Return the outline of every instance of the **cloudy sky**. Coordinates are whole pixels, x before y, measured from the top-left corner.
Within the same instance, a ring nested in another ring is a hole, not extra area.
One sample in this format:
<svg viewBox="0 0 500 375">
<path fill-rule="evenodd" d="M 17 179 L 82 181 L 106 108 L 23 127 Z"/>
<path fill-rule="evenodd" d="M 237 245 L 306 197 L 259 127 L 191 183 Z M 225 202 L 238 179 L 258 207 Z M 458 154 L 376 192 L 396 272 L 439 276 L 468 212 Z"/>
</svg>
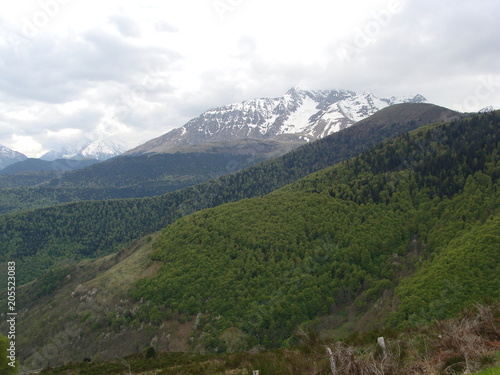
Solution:
<svg viewBox="0 0 500 375">
<path fill-rule="evenodd" d="M 177 0 L 23 0 L 2 2 L 0 6 L 0 144 L 32 156 L 66 145 L 72 145 L 90 139 L 113 139 L 132 147 L 177 127 L 210 108 L 252 98 L 280 96 L 293 86 L 309 89 L 348 89 L 361 93 L 367 90 L 380 97 L 422 94 L 432 103 L 463 111 L 475 111 L 489 105 L 500 106 L 500 3 L 496 0 L 351 0 L 347 1 L 317 0 Z"/>
</svg>

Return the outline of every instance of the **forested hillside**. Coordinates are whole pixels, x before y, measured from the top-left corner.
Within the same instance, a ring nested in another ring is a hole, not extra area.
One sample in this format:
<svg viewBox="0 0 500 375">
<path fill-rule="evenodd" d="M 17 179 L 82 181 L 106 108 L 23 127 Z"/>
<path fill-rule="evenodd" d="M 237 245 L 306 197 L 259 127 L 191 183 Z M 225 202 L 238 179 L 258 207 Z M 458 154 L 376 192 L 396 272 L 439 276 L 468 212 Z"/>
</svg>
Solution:
<svg viewBox="0 0 500 375">
<path fill-rule="evenodd" d="M 369 338 L 393 333 L 381 330 L 387 323 L 391 327 L 412 327 L 451 315 L 481 300 L 498 299 L 499 281 L 498 190 L 499 164 L 497 150 L 500 115 L 495 113 L 413 131 L 348 161 L 309 176 L 270 194 L 223 205 L 187 216 L 164 229 L 159 241 L 156 234 L 149 235 L 119 253 L 96 260 L 64 265 L 19 288 L 19 302 L 24 308 L 19 318 L 20 358 L 34 368 L 90 358 L 108 359 L 139 352 L 150 344 L 158 350 L 235 352 L 261 345 L 269 347 L 292 346 L 300 342 L 299 328 L 331 340 L 365 329 L 378 329 Z M 53 357 L 46 350 L 68 332 L 75 335 Z M 448 359 L 439 353 L 439 362 Z"/>
<path fill-rule="evenodd" d="M 91 166 L 99 161 L 94 159 L 82 160 L 61 159 L 50 161 L 42 160 L 40 159 L 30 158 L 23 161 L 18 162 L 5 168 L 0 171 L 0 175 L 20 173 L 34 171 L 71 171 Z"/>
<path fill-rule="evenodd" d="M 139 198 L 160 195 L 209 180 L 225 174 L 237 171 L 267 159 L 285 154 L 305 143 L 288 140 L 277 141 L 245 139 L 231 142 L 208 143 L 179 147 L 167 154 L 155 154 L 136 156 L 118 157 L 95 164 L 98 160 L 57 160 L 52 162 L 32 159 L 0 171 L 0 214 L 7 213 L 77 201 L 115 199 Z M 28 169 L 24 172 L 14 172 L 23 166 Z M 34 165 L 44 171 L 29 170 Z M 93 166 L 82 169 L 85 163 Z M 67 169 L 80 169 L 71 173 Z"/>
<path fill-rule="evenodd" d="M 183 218 L 166 228 L 156 243 L 153 259 L 164 263 L 156 277 L 139 281 L 132 294 L 136 299 L 152 302 L 143 304 L 135 317 L 139 321 L 156 323 L 184 314 L 197 317 L 193 347 L 199 350 L 218 351 L 247 349 L 258 344 L 273 347 L 290 344 L 297 326 L 320 316 L 325 316 L 344 304 L 353 303 L 360 311 L 379 299 L 385 292 L 395 288 L 398 303 L 390 318 L 392 324 L 408 326 L 450 316 L 477 301 L 500 298 L 500 238 L 499 159 L 500 111 L 413 131 L 348 161 L 309 176 L 270 194 L 201 211 Z"/>
<path fill-rule="evenodd" d="M 18 283 L 26 282 L 40 275 L 58 262 L 97 256 L 113 252 L 133 240 L 161 229 L 183 216 L 201 209 L 268 193 L 309 174 L 347 159 L 388 139 L 433 121 L 453 117 L 457 114 L 444 108 L 426 104 L 403 104 L 387 108 L 354 126 L 293 151 L 281 157 L 263 162 L 255 166 L 191 187 L 156 197 L 136 199 L 80 202 L 19 213 L 0 216 L 0 261 L 15 260 L 19 263 Z"/>
<path fill-rule="evenodd" d="M 114 199 L 140 198 L 159 195 L 203 182 L 225 174 L 239 170 L 263 160 L 253 155 L 215 154 L 207 153 L 185 153 L 181 154 L 162 154 L 146 156 L 119 157 L 81 169 L 64 173 L 55 178 L 43 181 L 37 186 L 0 189 L 0 214 L 77 201 Z M 12 175 L 0 176 L 0 184 L 4 180 L 6 184 L 12 184 L 16 181 L 22 183 L 27 180 L 27 176 L 35 176 L 35 173 L 25 172 L 23 180 L 18 173 Z"/>
<path fill-rule="evenodd" d="M 51 180 L 59 175 L 65 172 L 49 171 L 32 171 L 30 172 L 22 172 L 6 175 L 0 175 L 0 189 L 4 189 L 22 187 L 28 187 L 38 185 Z"/>
</svg>

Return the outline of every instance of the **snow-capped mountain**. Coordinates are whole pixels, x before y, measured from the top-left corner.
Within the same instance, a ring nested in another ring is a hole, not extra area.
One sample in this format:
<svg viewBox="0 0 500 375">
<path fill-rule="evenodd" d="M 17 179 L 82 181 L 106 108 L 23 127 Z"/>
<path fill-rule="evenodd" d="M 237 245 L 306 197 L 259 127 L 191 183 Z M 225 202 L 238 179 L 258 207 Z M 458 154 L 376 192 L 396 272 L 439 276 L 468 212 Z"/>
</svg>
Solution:
<svg viewBox="0 0 500 375">
<path fill-rule="evenodd" d="M 126 151 L 126 147 L 121 144 L 111 141 L 92 141 L 74 149 L 67 148 L 57 151 L 50 151 L 43 155 L 40 159 L 48 161 L 52 161 L 58 159 L 71 159 L 80 160 L 87 159 L 106 160 L 116 156 L 120 155 Z"/>
<path fill-rule="evenodd" d="M 225 141 L 245 138 L 266 139 L 277 139 L 285 137 L 309 141 L 321 138 L 350 126 L 359 121 L 390 105 L 400 103 L 421 103 L 427 101 L 423 96 L 380 98 L 368 92 L 359 95 L 352 91 L 342 90 L 330 90 L 310 91 L 292 88 L 283 97 L 254 99 L 208 110 L 184 125 L 127 152 L 126 155 L 162 152 L 180 146 L 200 143 Z"/>
<path fill-rule="evenodd" d="M 478 111 L 478 113 L 483 113 L 492 112 L 500 109 L 500 107 L 496 106 L 490 106 L 492 105 L 485 107 Z"/>
<path fill-rule="evenodd" d="M 86 146 L 81 152 L 84 158 L 89 159 L 105 160 L 122 154 L 127 150 L 125 146 L 121 144 L 111 141 L 93 141 Z"/>
<path fill-rule="evenodd" d="M 28 157 L 23 154 L 16 151 L 14 151 L 2 145 L 0 145 L 0 169 L 2 169 L 17 162 L 22 161 L 28 159 L 26 158 Z"/>
</svg>

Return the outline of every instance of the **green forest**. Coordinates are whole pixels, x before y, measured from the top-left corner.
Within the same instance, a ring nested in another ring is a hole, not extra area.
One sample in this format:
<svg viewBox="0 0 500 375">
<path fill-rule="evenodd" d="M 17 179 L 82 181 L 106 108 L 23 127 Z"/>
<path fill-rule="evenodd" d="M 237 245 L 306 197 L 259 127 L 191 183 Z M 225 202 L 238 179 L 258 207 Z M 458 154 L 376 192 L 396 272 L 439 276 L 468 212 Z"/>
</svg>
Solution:
<svg viewBox="0 0 500 375">
<path fill-rule="evenodd" d="M 28 172 L 5 175 L 0 175 L 0 185 L 5 184 L 8 188 L 0 189 L 0 214 L 2 214 L 78 201 L 137 198 L 156 196 L 197 184 L 251 165 L 261 160 L 249 155 L 214 154 L 204 153 L 178 153 L 174 154 L 159 154 L 144 156 L 119 157 L 81 169 L 64 173 L 48 172 Z M 26 186 L 31 181 L 35 186 Z M 44 176 L 45 180 L 40 181 Z"/>
<path fill-rule="evenodd" d="M 404 373 L 414 365 L 425 366 L 431 354 L 434 368 L 477 369 L 498 363 L 488 341 L 481 341 L 481 351 L 455 346 L 444 354 L 443 348 L 451 344 L 445 333 L 452 324 L 463 330 L 464 319 L 472 319 L 468 338 L 494 341 L 499 332 L 488 323 L 498 318 L 500 242 L 499 157 L 500 112 L 486 113 L 428 125 L 410 119 L 427 117 L 403 112 L 388 126 L 387 118 L 395 115 L 381 110 L 379 116 L 277 158 L 206 182 L 156 197 L 79 202 L 0 216 L 2 260 L 16 260 L 20 311 L 20 363 L 56 366 L 87 357 L 96 363 L 77 363 L 44 372 L 68 374 L 80 371 L 123 372 L 123 363 L 129 363 L 134 371 L 166 365 L 173 374 L 185 369 L 188 373 L 217 373 L 221 368 L 243 374 L 258 367 L 264 373 L 291 373 L 291 368 L 311 369 L 318 364 L 324 373 L 329 373 L 324 345 L 330 345 L 338 361 L 348 358 L 346 365 L 376 365 L 386 373 Z M 84 339 L 65 343 L 56 359 L 48 354 L 44 363 L 36 355 L 58 341 L 68 325 Z M 391 342 L 394 358 L 386 361 L 374 345 L 381 334 Z M 143 357 L 156 349 L 159 362 Z M 160 352 L 164 350 L 190 352 L 178 356 Z M 347 343 L 365 346 L 355 351 Z M 479 332 L 472 324 L 484 324 Z M 456 318 L 465 309 L 466 318 Z"/>
<path fill-rule="evenodd" d="M 394 289 L 400 303 L 386 324 L 409 327 L 454 315 L 474 302 L 500 297 L 499 209 L 500 205 L 498 186 L 500 171 L 498 149 L 500 129 L 500 113 L 496 112 L 418 129 L 347 161 L 309 176 L 270 194 L 201 211 L 182 218 L 166 228 L 156 243 L 153 259 L 163 264 L 157 275 L 140 281 L 130 295 L 146 300 L 135 318 L 142 321 L 157 323 L 180 315 L 197 316 L 195 346 L 210 351 L 241 350 L 260 344 L 270 348 L 293 345 L 293 333 L 299 325 L 329 313 L 344 303 L 353 303 L 361 310 L 378 299 L 387 290 Z M 409 263 L 412 274 L 400 281 L 398 276 Z"/>
<path fill-rule="evenodd" d="M 268 160 L 238 172 L 231 173 L 216 179 L 159 196 L 136 199 L 119 199 L 99 201 L 89 201 L 73 203 L 0 216 L 0 260 L 13 259 L 19 263 L 19 282 L 23 283 L 32 280 L 59 263 L 90 257 L 96 257 L 115 252 L 133 240 L 161 229 L 183 216 L 205 208 L 213 207 L 225 203 L 266 194 L 317 171 L 352 157 L 382 142 L 420 126 L 434 119 L 452 115 L 451 111 L 431 105 L 397 105 L 381 111 L 375 116 L 343 131 L 304 146 L 281 157 Z M 54 195 L 57 190 L 47 188 L 47 192 L 42 194 L 45 198 L 35 197 L 33 205 L 39 202 L 49 205 L 52 199 L 59 200 Z M 21 195 L 24 204 L 29 204 L 32 190 L 28 190 L 25 196 Z M 60 189 L 71 200 L 72 190 Z M 71 183 L 71 173 L 62 180 Z M 107 181 L 104 173 L 97 181 Z M 90 192 L 98 189 L 88 188 Z M 70 172 L 76 174 L 83 171 Z"/>
</svg>

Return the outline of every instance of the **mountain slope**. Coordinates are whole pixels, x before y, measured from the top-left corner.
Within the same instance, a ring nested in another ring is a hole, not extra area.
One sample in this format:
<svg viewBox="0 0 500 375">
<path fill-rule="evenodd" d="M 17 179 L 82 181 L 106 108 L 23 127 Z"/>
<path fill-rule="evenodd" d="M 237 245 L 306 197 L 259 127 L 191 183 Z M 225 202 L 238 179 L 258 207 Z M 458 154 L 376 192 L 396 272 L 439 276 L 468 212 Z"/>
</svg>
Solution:
<svg viewBox="0 0 500 375">
<path fill-rule="evenodd" d="M 450 316 L 482 299 L 500 297 L 500 236 L 498 226 L 500 218 L 498 137 L 500 133 L 500 112 L 411 132 L 346 162 L 311 175 L 268 195 L 208 209 L 185 217 L 167 227 L 156 242 L 153 259 L 164 263 L 156 276 L 139 282 L 133 295 L 139 300 L 151 301 L 145 304 L 138 319 L 147 322 L 158 320 L 156 314 L 162 317 L 183 314 L 199 317 L 193 348 L 217 352 L 225 349 L 228 332 L 237 332 L 240 350 L 259 345 L 273 348 L 290 342 L 294 331 L 301 324 L 325 315 L 347 303 L 353 303 L 360 313 L 368 303 L 373 303 L 398 282 L 396 275 L 410 254 L 414 240 L 420 243 L 423 266 L 397 290 L 401 303 L 397 310 L 396 322 L 412 325 Z"/>
<path fill-rule="evenodd" d="M 47 161 L 39 159 L 29 158 L 25 160 L 18 162 L 7 167 L 0 171 L 0 174 L 10 174 L 23 172 L 38 171 L 67 171 L 81 169 L 96 163 L 98 161 L 94 159 L 81 160 L 77 160 L 59 159 L 52 161 Z"/>
<path fill-rule="evenodd" d="M 292 334 L 298 325 L 332 314 L 328 327 L 344 323 L 338 309 L 347 304 L 352 306 L 348 319 L 357 320 L 369 304 L 377 306 L 395 288 L 401 303 L 391 300 L 396 308 L 391 321 L 395 324 L 419 324 L 440 315 L 450 315 L 481 298 L 500 298 L 498 219 L 500 214 L 498 138 L 500 127 L 500 113 L 493 113 L 451 123 L 431 126 L 404 135 L 348 161 L 313 174 L 270 194 L 197 212 L 169 225 L 156 241 L 156 235 L 141 240 L 124 252 L 108 258 L 116 260 L 136 257 L 123 264 L 91 265 L 91 270 L 61 270 L 53 282 L 45 276 L 23 290 L 31 299 L 51 285 L 45 302 L 25 309 L 21 321 L 30 324 L 43 317 L 45 323 L 25 330 L 24 340 L 33 332 L 34 340 L 23 345 L 23 356 L 34 363 L 44 359 L 31 353 L 44 353 L 42 348 L 63 332 L 67 339 L 59 354 L 48 358 L 50 365 L 61 363 L 61 359 L 80 360 L 82 355 L 112 357 L 138 351 L 150 343 L 158 350 L 178 350 L 182 343 L 197 351 L 240 351 L 259 344 L 271 347 L 293 344 Z M 133 300 L 125 291 L 136 279 L 142 278 L 132 292 Z M 52 294 L 58 287 L 61 291 L 53 299 Z M 145 261 L 154 250 L 153 261 Z"/>
<path fill-rule="evenodd" d="M 420 95 L 410 98 L 399 98 L 381 99 L 369 93 L 358 95 L 352 91 L 338 90 L 308 91 L 292 88 L 284 96 L 277 98 L 265 98 L 246 101 L 212 109 L 193 119 L 183 126 L 133 149 L 127 152 L 126 155 L 165 152 L 178 146 L 217 141 L 224 141 L 244 138 L 273 139 L 288 138 L 305 141 L 316 140 L 348 127 L 357 122 L 372 115 L 379 110 L 393 104 L 402 103 L 421 103 L 427 101 Z"/>
<path fill-rule="evenodd" d="M 26 187 L 30 187 L 38 185 L 51 180 L 58 176 L 62 172 L 54 171 L 36 171 L 34 172 L 23 172 L 12 174 L 0 174 L 0 189 L 4 189 Z"/>
<path fill-rule="evenodd" d="M 236 171 L 256 163 L 267 153 L 263 151 L 252 154 L 238 154 L 235 149 L 233 154 L 221 154 L 209 152 L 201 153 L 187 153 L 161 154 L 131 157 L 118 157 L 98 163 L 88 160 L 67 160 L 56 162 L 41 161 L 37 159 L 29 161 L 36 165 L 61 167 L 87 164 L 94 164 L 89 167 L 60 174 L 58 176 L 46 175 L 48 181 L 39 182 L 38 186 L 6 189 L 0 190 L 0 214 L 77 201 L 136 198 L 155 196 L 180 189 L 206 181 L 222 175 Z M 23 180 L 19 174 L 11 175 L 11 181 L 21 183 L 27 180 L 30 173 L 26 173 Z M 270 147 L 270 153 L 275 148 Z M 31 181 L 38 182 L 36 178 Z"/>
<path fill-rule="evenodd" d="M 20 213 L 0 216 L 0 231 L 5 234 L 0 238 L 0 260 L 15 259 L 19 262 L 19 283 L 32 280 L 60 261 L 103 255 L 115 251 L 128 242 L 161 229 L 184 215 L 209 207 L 213 207 L 221 204 L 268 193 L 312 173 L 354 156 L 384 141 L 425 124 L 432 118 L 436 119 L 457 117 L 458 113 L 428 104 L 402 104 L 387 108 L 376 115 L 349 128 L 295 150 L 283 156 L 202 184 L 152 198 L 75 203 Z M 417 120 L 408 121 L 408 113 L 418 113 Z"/>
<path fill-rule="evenodd" d="M 12 150 L 2 145 L 0 145 L 0 170 L 10 165 L 18 162 L 27 159 L 27 156 L 18 152 Z"/>
<path fill-rule="evenodd" d="M 7 190 L 0 190 L 0 214 L 76 201 L 114 199 L 139 198 L 160 195 L 205 181 L 227 173 L 234 172 L 271 157 L 282 155 L 291 150 L 300 146 L 301 142 L 242 139 L 244 140 L 199 144 L 177 148 L 170 154 L 143 155 L 124 158 L 117 157 L 97 163 L 90 160 L 61 159 L 51 162 L 38 159 L 29 159 L 11 166 L 0 172 L 0 189 L 11 188 Z M 33 170 L 55 169 L 54 173 L 41 173 Z M 93 164 L 97 164 L 84 170 L 80 167 Z M 73 169 L 78 171 L 68 172 Z"/>
</svg>

